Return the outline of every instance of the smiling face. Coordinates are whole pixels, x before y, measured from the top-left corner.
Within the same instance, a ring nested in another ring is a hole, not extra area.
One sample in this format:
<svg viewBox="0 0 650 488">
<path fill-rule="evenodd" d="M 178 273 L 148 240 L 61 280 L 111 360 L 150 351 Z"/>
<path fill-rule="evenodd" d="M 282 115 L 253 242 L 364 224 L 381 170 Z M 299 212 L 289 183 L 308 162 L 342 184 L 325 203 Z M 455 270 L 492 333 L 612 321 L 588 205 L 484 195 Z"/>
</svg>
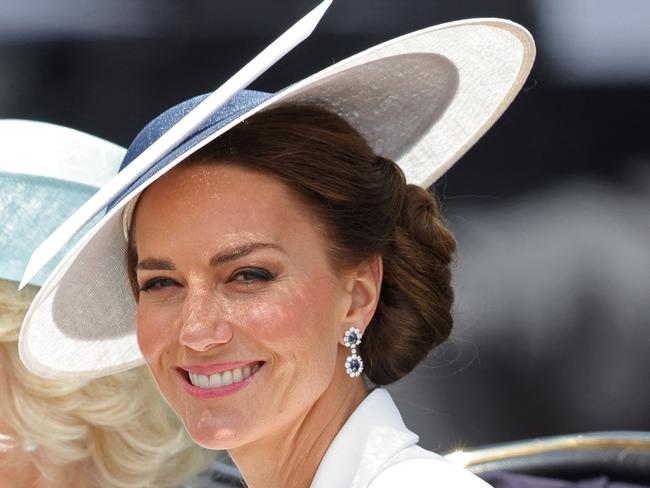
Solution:
<svg viewBox="0 0 650 488">
<path fill-rule="evenodd" d="M 154 183 L 140 198 L 134 222 L 134 238 L 138 256 L 137 279 L 140 290 L 137 314 L 138 343 L 165 398 L 185 424 L 191 436 L 204 447 L 224 450 L 243 445 L 299 418 L 324 392 L 338 381 L 350 380 L 335 372 L 346 352 L 340 344 L 353 298 L 346 283 L 331 267 L 322 230 L 285 184 L 271 176 L 229 164 L 196 164 L 179 166 Z"/>
</svg>

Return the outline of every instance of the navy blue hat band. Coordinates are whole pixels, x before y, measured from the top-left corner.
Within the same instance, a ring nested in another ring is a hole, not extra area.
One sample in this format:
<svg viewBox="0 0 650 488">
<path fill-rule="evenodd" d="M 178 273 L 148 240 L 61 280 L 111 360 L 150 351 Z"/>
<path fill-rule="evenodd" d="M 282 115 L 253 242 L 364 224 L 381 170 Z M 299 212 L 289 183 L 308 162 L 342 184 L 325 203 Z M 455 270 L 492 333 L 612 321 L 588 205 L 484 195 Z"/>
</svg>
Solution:
<svg viewBox="0 0 650 488">
<path fill-rule="evenodd" d="M 220 109 L 200 126 L 186 139 L 175 148 L 155 163 L 122 192 L 116 196 L 107 208 L 108 212 L 135 189 L 139 187 L 162 169 L 205 139 L 237 118 L 266 101 L 272 94 L 264 92 L 251 90 L 243 90 L 234 96 Z M 162 113 L 146 125 L 135 138 L 129 147 L 120 167 L 120 172 L 131 163 L 139 155 L 206 98 L 209 94 L 204 94 L 179 103 Z"/>
</svg>

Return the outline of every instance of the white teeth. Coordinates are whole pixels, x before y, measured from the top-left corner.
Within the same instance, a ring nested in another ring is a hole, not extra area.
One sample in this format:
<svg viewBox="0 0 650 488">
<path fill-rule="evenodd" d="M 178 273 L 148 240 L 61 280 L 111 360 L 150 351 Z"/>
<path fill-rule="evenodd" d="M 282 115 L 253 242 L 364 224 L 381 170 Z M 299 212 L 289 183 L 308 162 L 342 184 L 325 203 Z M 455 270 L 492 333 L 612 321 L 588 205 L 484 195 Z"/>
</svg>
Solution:
<svg viewBox="0 0 650 488">
<path fill-rule="evenodd" d="M 242 381 L 243 377 L 242 370 L 239 368 L 235 369 L 232 372 L 233 383 L 238 383 Z"/>
<path fill-rule="evenodd" d="M 222 375 L 219 373 L 217 373 L 209 376 L 209 384 L 210 388 L 217 388 L 221 386 L 222 386 Z"/>
<path fill-rule="evenodd" d="M 217 388 L 235 383 L 238 383 L 248 378 L 260 368 L 259 364 L 255 364 L 252 368 L 248 366 L 210 375 L 204 375 L 188 372 L 189 379 L 192 385 L 202 388 L 208 389 Z"/>
<path fill-rule="evenodd" d="M 198 377 L 197 386 L 198 386 L 202 388 L 207 388 L 210 386 L 209 383 L 209 377 L 204 375 L 198 375 Z"/>
</svg>

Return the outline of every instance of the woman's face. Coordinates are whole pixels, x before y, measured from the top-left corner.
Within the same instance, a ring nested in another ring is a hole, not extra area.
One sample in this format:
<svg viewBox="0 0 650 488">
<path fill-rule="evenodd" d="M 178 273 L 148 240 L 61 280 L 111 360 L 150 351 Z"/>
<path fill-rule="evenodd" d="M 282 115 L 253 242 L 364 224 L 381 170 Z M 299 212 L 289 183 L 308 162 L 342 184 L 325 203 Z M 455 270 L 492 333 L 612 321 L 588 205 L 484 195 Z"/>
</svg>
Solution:
<svg viewBox="0 0 650 488">
<path fill-rule="evenodd" d="M 165 398 L 184 422 L 192 437 L 205 448 L 228 449 L 243 445 L 295 420 L 322 395 L 336 376 L 338 343 L 347 327 L 346 317 L 351 301 L 348 288 L 329 264 L 323 233 L 284 183 L 268 175 L 228 164 L 194 165 L 177 167 L 154 183 L 141 197 L 136 213 L 134 234 L 138 256 L 137 277 L 140 290 L 137 314 L 137 331 L 140 348 Z"/>
</svg>

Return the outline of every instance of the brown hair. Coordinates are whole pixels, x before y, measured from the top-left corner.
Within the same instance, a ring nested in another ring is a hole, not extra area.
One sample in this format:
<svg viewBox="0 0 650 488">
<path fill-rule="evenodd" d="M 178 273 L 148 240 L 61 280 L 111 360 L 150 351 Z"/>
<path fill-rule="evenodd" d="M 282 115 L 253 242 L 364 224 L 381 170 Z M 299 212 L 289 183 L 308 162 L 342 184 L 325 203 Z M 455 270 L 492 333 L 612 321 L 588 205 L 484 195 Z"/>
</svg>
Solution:
<svg viewBox="0 0 650 488">
<path fill-rule="evenodd" d="M 450 267 L 455 249 L 455 241 L 443 223 L 433 194 L 415 185 L 406 184 L 403 172 L 393 161 L 375 154 L 363 137 L 343 118 L 327 110 L 311 105 L 286 104 L 254 115 L 195 153 L 184 163 L 214 161 L 237 164 L 270 174 L 285 182 L 314 213 L 317 222 L 321 223 L 328 238 L 332 263 L 338 269 L 358 264 L 379 255 L 383 257 L 384 275 L 378 307 L 360 346 L 366 375 L 373 383 L 381 385 L 392 383 L 411 371 L 435 347 L 450 335 L 452 324 L 451 308 L 453 301 Z M 129 276 L 137 290 L 133 265 L 137 259 L 134 248 L 129 254 Z"/>
</svg>

